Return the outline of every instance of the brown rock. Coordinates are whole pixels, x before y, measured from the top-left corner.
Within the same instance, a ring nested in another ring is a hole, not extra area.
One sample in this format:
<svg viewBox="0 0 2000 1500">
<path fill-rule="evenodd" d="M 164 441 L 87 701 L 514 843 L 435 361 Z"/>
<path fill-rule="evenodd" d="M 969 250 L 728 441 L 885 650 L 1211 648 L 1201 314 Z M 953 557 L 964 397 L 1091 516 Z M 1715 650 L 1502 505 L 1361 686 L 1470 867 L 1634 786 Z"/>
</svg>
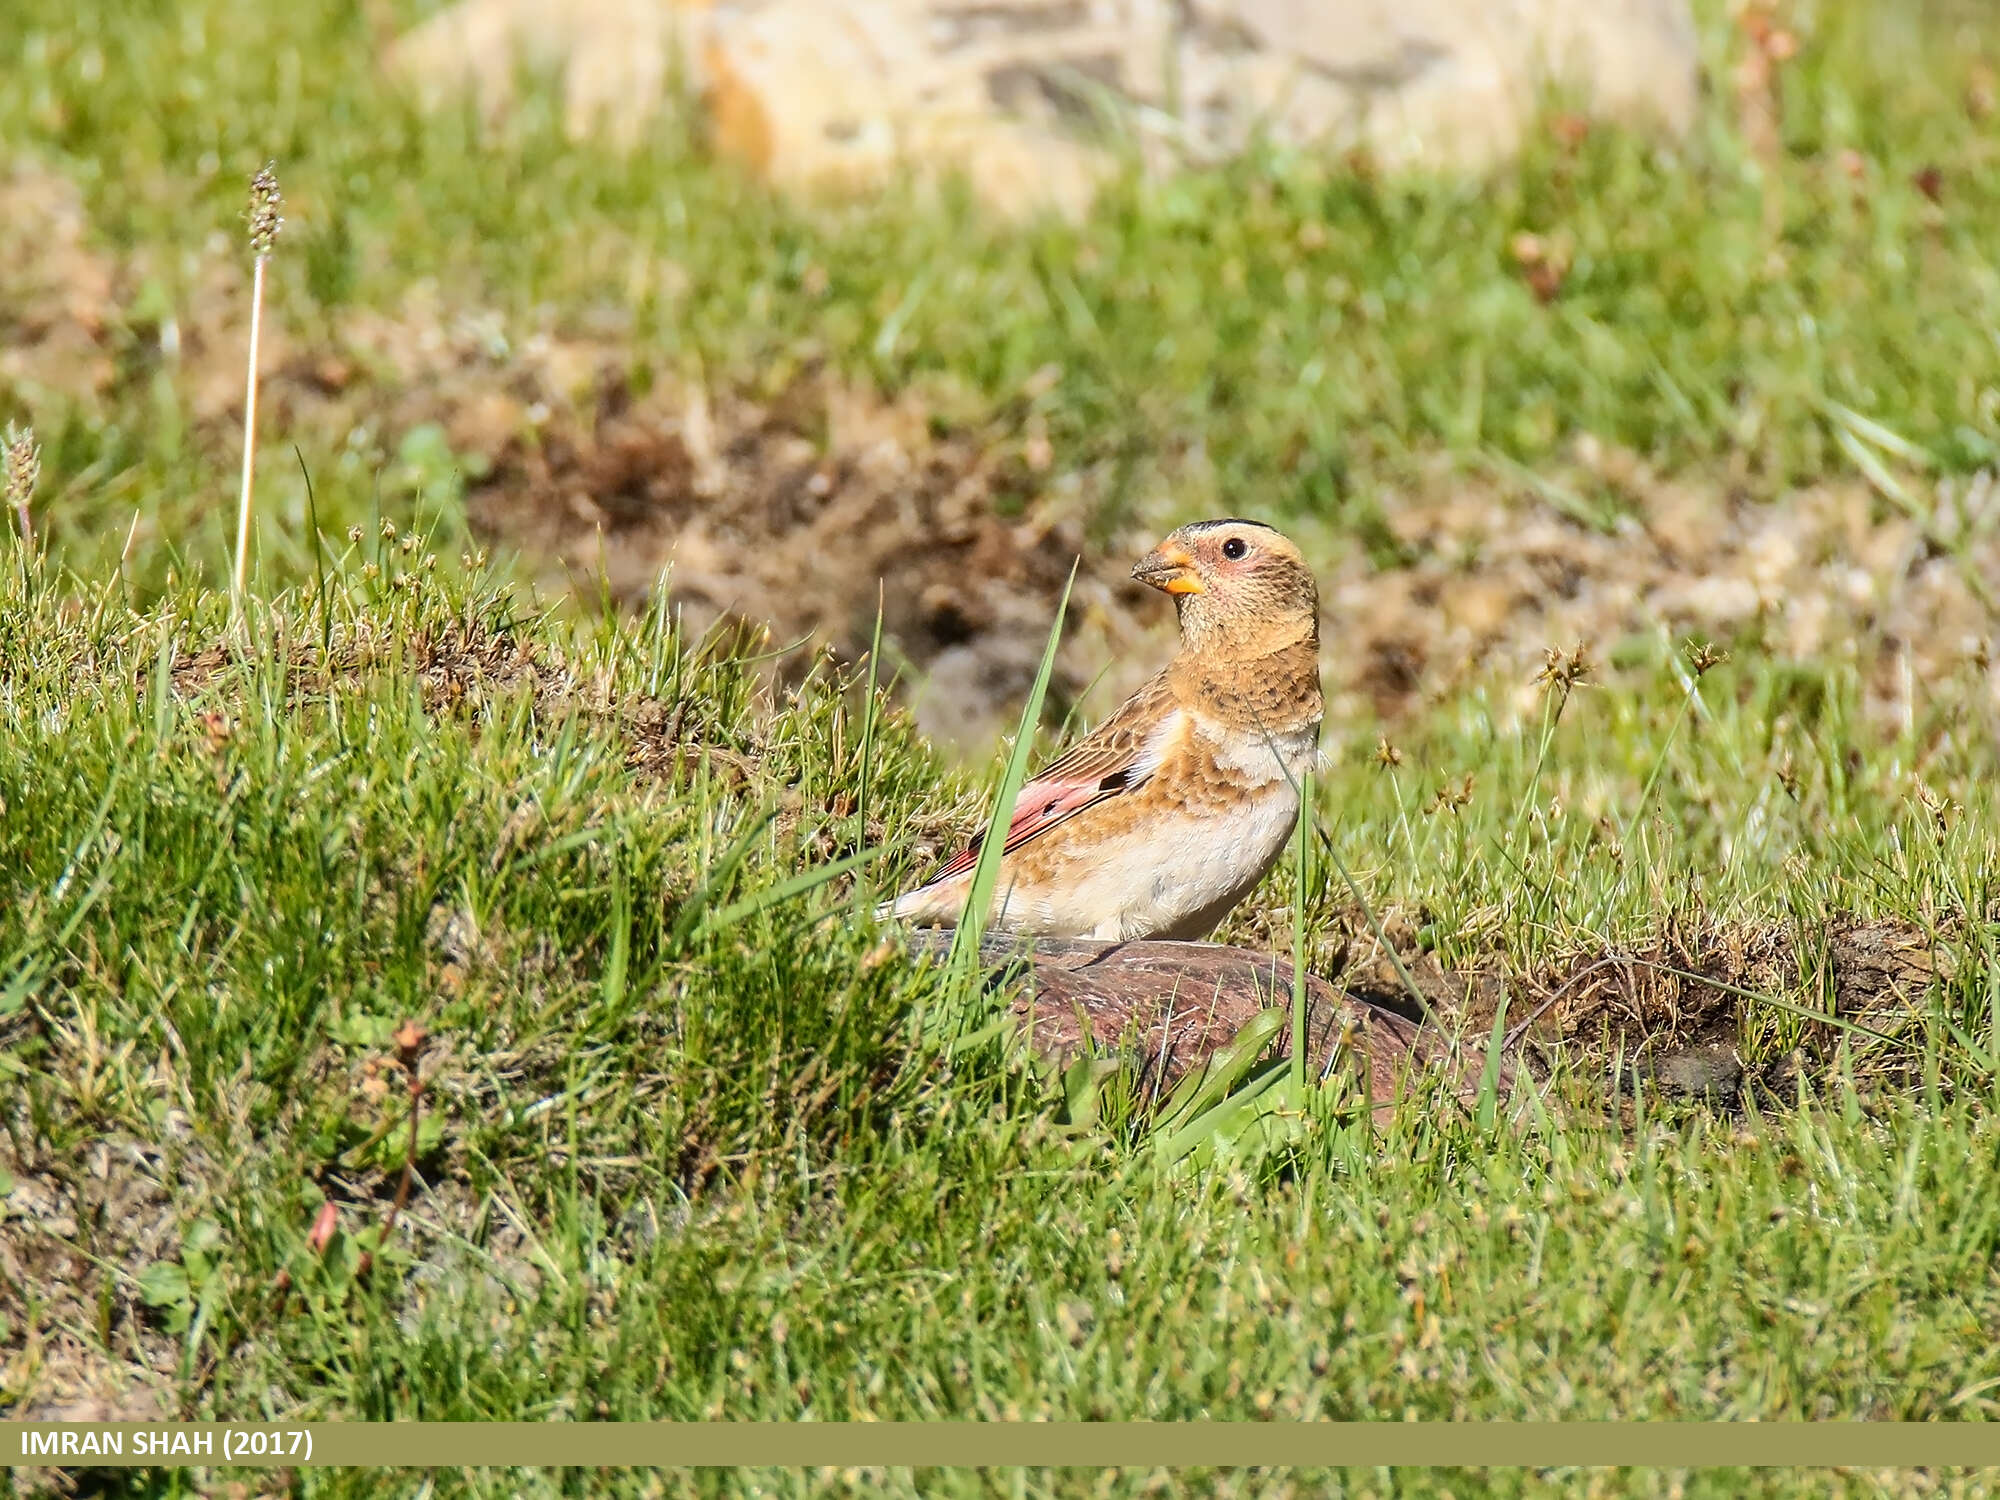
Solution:
<svg viewBox="0 0 2000 1500">
<path fill-rule="evenodd" d="M 1143 1090 L 1162 1095 L 1228 1045 L 1258 1013 L 1274 1006 L 1290 1012 L 1292 968 L 1287 959 L 1217 944 L 1152 941 L 1113 943 L 1045 939 L 1021 940 L 998 934 L 982 943 L 982 959 L 1000 975 L 1026 968 L 1027 987 L 1013 1005 L 1037 1054 L 1064 1066 L 1088 1048 L 1108 1052 L 1130 1045 L 1138 1061 Z M 1442 1068 L 1466 1095 L 1476 1091 L 1483 1052 L 1458 1050 L 1441 1030 L 1342 991 L 1316 976 L 1307 976 L 1309 1061 L 1322 1074 L 1346 1058 L 1359 1065 L 1377 1108 L 1394 1102 L 1415 1073 Z M 950 948 L 950 932 L 920 931 L 909 935 L 912 949 L 939 953 Z M 1290 1026 L 1281 1028 L 1272 1046 L 1276 1056 L 1290 1056 Z M 1508 1067 L 1502 1082 L 1511 1085 L 1513 1069 Z"/>
</svg>

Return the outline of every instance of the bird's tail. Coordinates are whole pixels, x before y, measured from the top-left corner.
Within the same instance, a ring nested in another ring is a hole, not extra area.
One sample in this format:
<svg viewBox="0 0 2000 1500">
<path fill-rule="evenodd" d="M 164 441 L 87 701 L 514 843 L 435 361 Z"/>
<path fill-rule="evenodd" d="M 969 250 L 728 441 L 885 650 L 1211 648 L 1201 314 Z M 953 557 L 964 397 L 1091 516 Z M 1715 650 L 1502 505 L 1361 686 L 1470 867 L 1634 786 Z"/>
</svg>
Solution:
<svg viewBox="0 0 2000 1500">
<path fill-rule="evenodd" d="M 919 927 L 956 927 L 969 891 L 969 875 L 960 875 L 919 886 L 893 899 L 880 903 L 874 911 L 877 922 L 900 921 Z"/>
</svg>

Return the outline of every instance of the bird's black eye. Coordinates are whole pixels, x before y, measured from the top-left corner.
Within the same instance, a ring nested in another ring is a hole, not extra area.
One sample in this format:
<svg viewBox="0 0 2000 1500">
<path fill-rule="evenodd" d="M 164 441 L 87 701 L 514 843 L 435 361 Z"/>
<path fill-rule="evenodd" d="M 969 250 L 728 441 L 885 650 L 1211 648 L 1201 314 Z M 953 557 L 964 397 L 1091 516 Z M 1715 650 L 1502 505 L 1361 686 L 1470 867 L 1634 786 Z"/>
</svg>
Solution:
<svg viewBox="0 0 2000 1500">
<path fill-rule="evenodd" d="M 1228 560 L 1239 560 L 1245 556 L 1249 550 L 1246 542 L 1239 537 L 1228 538 L 1223 544 L 1222 553 Z"/>
</svg>

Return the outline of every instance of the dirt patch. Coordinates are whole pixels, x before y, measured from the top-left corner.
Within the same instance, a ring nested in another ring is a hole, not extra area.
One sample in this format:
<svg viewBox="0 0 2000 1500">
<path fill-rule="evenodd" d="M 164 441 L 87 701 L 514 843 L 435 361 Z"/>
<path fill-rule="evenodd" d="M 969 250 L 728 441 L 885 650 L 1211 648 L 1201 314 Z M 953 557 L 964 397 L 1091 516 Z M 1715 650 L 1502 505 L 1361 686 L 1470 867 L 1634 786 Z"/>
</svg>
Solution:
<svg viewBox="0 0 2000 1500">
<path fill-rule="evenodd" d="M 1626 638 L 1659 633 L 1724 641 L 1749 639 L 1778 660 L 1853 662 L 1862 669 L 1871 716 L 1893 728 L 1913 720 L 1923 688 L 1970 669 L 1992 696 L 2000 687 L 1989 660 L 1994 619 L 1985 601 L 2000 583 L 2000 489 L 1988 475 L 1936 487 L 1937 519 L 1926 526 L 1892 508 L 1858 479 L 1801 488 L 1777 504 L 1757 503 L 1725 479 L 1664 477 L 1634 455 L 1585 438 L 1568 462 L 1516 485 L 1438 471 L 1410 492 L 1383 497 L 1383 510 L 1402 561 L 1384 569 L 1350 553 L 1325 581 L 1328 638 L 1350 663 L 1345 684 L 1353 708 L 1363 700 L 1390 717 L 1424 706 L 1479 672 L 1499 667 L 1521 683 L 1521 709 L 1531 710 L 1535 672 L 1547 647 L 1584 642 L 1601 661 Z M 1575 518 L 1579 492 L 1611 497 L 1620 509 L 1597 526 Z"/>
<path fill-rule="evenodd" d="M 20 1161 L 0 1142 L 0 1166 L 13 1180 L 13 1189 L 0 1203 L 0 1306 L 7 1307 L 9 1330 L 0 1340 L 0 1392 L 15 1419 L 41 1421 L 159 1421 L 178 1416 L 179 1343 L 157 1326 L 138 1300 L 135 1278 L 150 1265 L 177 1255 L 181 1233 L 175 1201 L 180 1175 L 167 1167 L 159 1147 L 130 1138 L 110 1137 L 94 1142 L 75 1161 Z M 25 1313 L 31 1294 L 38 1310 L 32 1322 Z"/>
<path fill-rule="evenodd" d="M 603 383 L 592 409 L 519 430 L 490 455 L 491 473 L 469 495 L 469 516 L 477 532 L 565 570 L 586 593 L 601 586 L 626 605 L 641 605 L 664 578 L 685 627 L 699 632 L 727 620 L 763 626 L 776 648 L 828 645 L 851 661 L 868 649 L 879 608 L 892 668 L 905 663 L 921 679 L 913 695 L 920 725 L 945 737 L 990 740 L 1029 688 L 1071 563 L 1087 550 L 1077 512 L 1024 493 L 1021 469 L 1005 436 L 989 428 L 936 432 L 920 397 L 887 402 L 821 375 L 806 375 L 769 402 L 676 388 L 633 399 L 619 376 Z M 1126 612 L 1113 569 L 1081 578 L 1072 615 L 1090 640 L 1073 639 L 1063 657 L 1058 702 L 1082 690 L 1088 659 L 1115 648 L 1106 623 Z"/>
<path fill-rule="evenodd" d="M 1415 951 L 1410 924 L 1384 923 L 1398 954 L 1392 959 L 1356 915 L 1328 973 L 1351 998 L 1413 1017 L 1427 1017 L 1478 1046 L 1486 1045 L 1503 1001 L 1505 1035 L 1545 1062 L 1561 1056 L 1607 1065 L 1619 1059 L 1664 1094 L 1729 1099 L 1751 1082 L 1777 1088 L 1826 1063 L 1844 1045 L 1858 1072 L 1901 1077 L 1914 1063 L 1913 1044 L 1932 985 L 1953 978 L 1952 953 L 1908 921 L 1834 913 L 1819 933 L 1803 936 L 1781 927 L 1676 922 L 1652 941 L 1624 950 L 1581 952 L 1529 973 L 1508 973 L 1496 964 L 1448 970 L 1430 953 Z M 1794 1045 L 1753 1064 L 1741 1049 L 1750 1020 L 1775 1018 L 1785 1021 Z"/>
<path fill-rule="evenodd" d="M 88 218 L 80 193 L 70 181 L 23 160 L 0 170 L 0 388 L 21 387 L 31 403 L 38 397 L 94 398 L 110 388 L 115 371 L 108 333 L 117 318 L 115 261 L 90 244 Z"/>
</svg>

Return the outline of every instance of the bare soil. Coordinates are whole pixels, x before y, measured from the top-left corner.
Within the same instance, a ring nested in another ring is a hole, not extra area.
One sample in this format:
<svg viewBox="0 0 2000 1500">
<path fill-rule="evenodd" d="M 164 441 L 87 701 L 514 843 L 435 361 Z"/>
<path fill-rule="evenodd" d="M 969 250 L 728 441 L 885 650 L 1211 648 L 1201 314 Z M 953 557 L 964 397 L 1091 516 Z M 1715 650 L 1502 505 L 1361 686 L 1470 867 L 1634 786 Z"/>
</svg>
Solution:
<svg viewBox="0 0 2000 1500">
<path fill-rule="evenodd" d="M 1952 978 L 1951 956 L 1913 923 L 1837 913 L 1815 934 L 1676 917 L 1651 941 L 1626 949 L 1577 952 L 1528 973 L 1511 973 L 1495 962 L 1448 970 L 1431 953 L 1416 951 L 1407 923 L 1384 923 L 1402 967 L 1369 936 L 1358 915 L 1347 926 L 1357 936 L 1332 968 L 1332 977 L 1350 998 L 1417 1017 L 1484 1048 L 1499 1018 L 1505 1035 L 1542 1066 L 1568 1062 L 1630 1068 L 1664 1094 L 1731 1103 L 1748 1087 L 1784 1091 L 1803 1073 L 1815 1079 L 1843 1047 L 1858 1075 L 1901 1073 L 1912 1055 L 1909 1032 L 1921 1022 L 1931 985 Z M 1794 1044 L 1778 1055 L 1748 1058 L 1740 1046 L 1748 1020 L 1777 1006 L 1793 1018 Z M 1798 1010 L 1827 1015 L 1829 1020 L 1800 1019 Z"/>
<path fill-rule="evenodd" d="M 11 1146 L 0 1146 L 0 1170 L 14 1177 L 13 1191 L 0 1201 L 0 1308 L 13 1326 L 13 1336 L 0 1339 L 0 1391 L 10 1392 L 15 1419 L 101 1422 L 166 1420 L 179 1416 L 180 1345 L 142 1308 L 135 1278 L 155 1261 L 176 1256 L 191 1202 L 183 1193 L 188 1161 L 169 1168 L 158 1146 L 117 1135 L 96 1142 L 79 1161 L 16 1160 Z M 108 1303 L 96 1297 L 98 1263 L 119 1268 Z M 21 1342 L 26 1327 L 56 1330 L 54 1335 Z M 23 1316 L 30 1297 L 44 1311 L 36 1321 Z"/>
</svg>

